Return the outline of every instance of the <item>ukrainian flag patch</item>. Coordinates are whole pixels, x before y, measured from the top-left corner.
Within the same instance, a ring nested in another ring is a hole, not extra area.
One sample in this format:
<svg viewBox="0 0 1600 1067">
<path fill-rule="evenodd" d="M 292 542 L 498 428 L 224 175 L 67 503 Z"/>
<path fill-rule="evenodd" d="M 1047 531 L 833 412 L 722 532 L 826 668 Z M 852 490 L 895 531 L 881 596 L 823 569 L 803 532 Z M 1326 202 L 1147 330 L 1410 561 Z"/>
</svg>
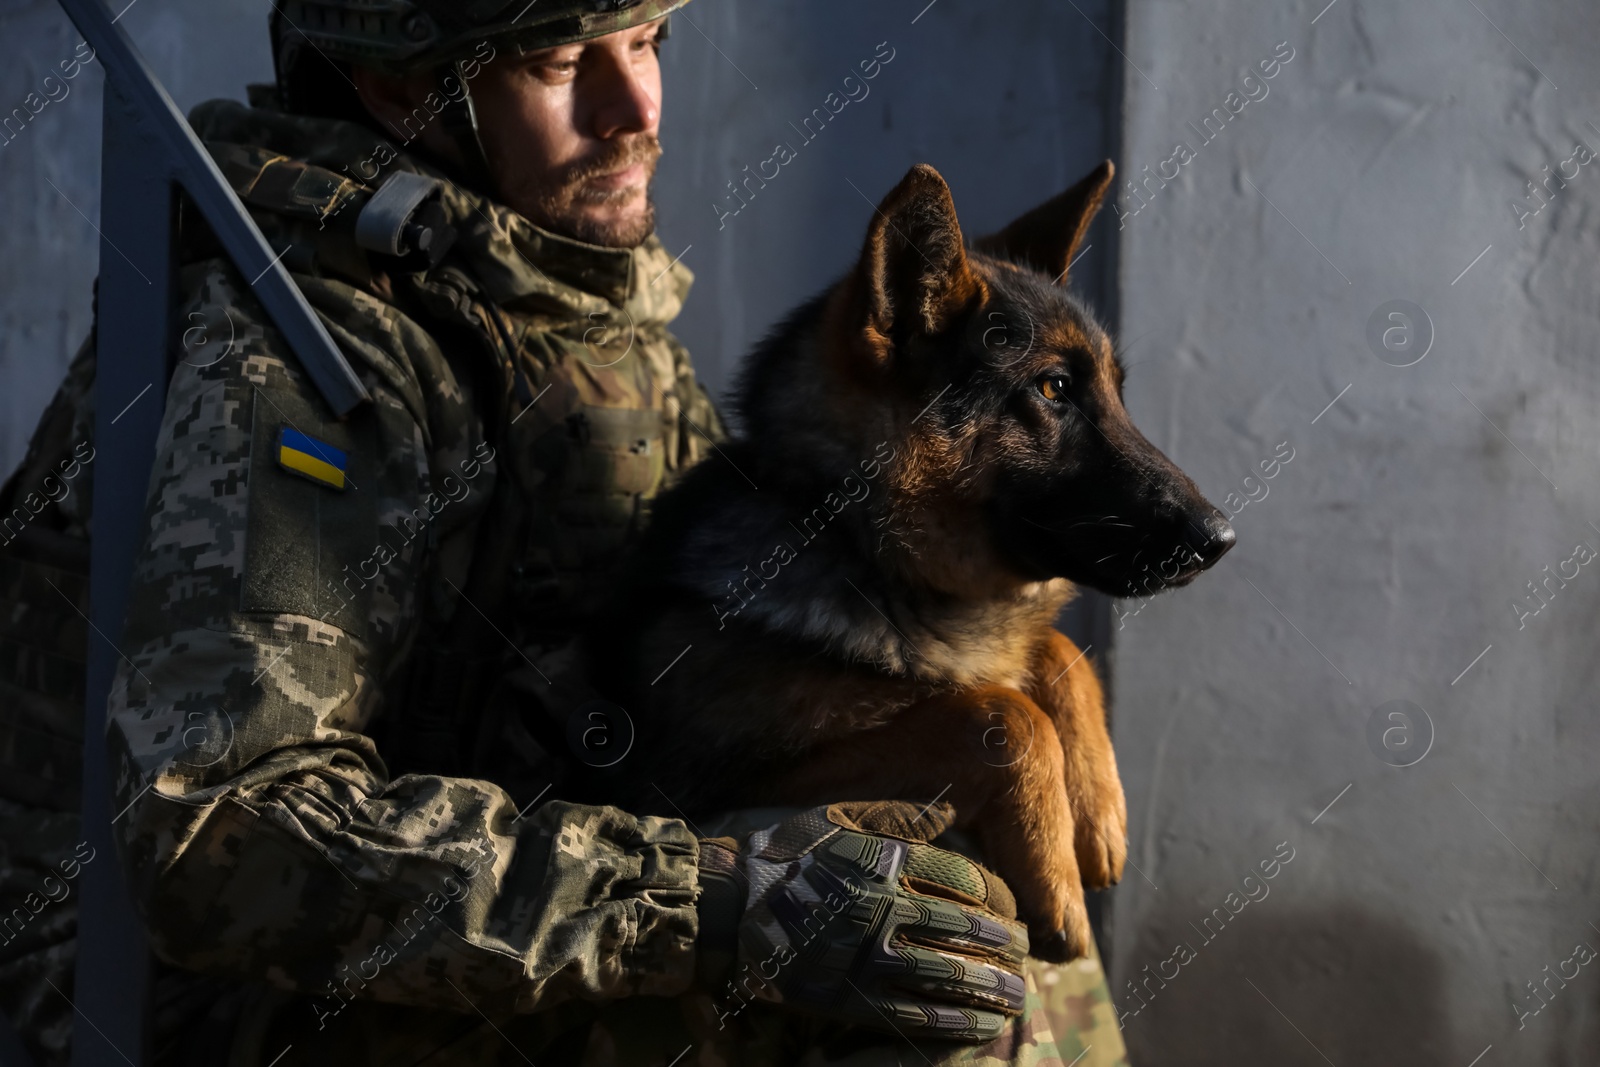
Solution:
<svg viewBox="0 0 1600 1067">
<path fill-rule="evenodd" d="M 278 464 L 287 471 L 333 489 L 343 490 L 346 484 L 345 471 L 347 463 L 346 453 L 328 444 L 305 435 L 285 425 L 280 431 L 278 450 Z"/>
</svg>

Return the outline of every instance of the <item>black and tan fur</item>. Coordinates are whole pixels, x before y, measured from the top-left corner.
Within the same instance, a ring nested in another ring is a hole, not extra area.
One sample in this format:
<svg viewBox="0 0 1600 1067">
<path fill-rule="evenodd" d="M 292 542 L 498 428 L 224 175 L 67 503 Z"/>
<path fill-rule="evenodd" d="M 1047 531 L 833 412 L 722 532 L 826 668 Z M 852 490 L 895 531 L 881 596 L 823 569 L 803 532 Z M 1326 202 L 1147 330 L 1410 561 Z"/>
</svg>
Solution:
<svg viewBox="0 0 1600 1067">
<path fill-rule="evenodd" d="M 646 543 L 587 647 L 593 683 L 628 712 L 638 731 L 632 754 L 608 787 L 616 801 L 689 816 L 730 807 L 892 797 L 950 799 L 1016 894 L 1040 954 L 1064 959 L 1085 952 L 1090 934 L 1080 885 L 1105 886 L 1120 878 L 1125 852 L 1125 809 L 1095 669 L 1052 625 L 1079 582 L 1122 597 L 1187 582 L 1227 551 L 1233 531 L 1186 477 L 1133 427 L 1121 402 L 1122 369 L 1103 330 L 1065 288 L 1065 272 L 1112 179 L 1110 163 L 997 235 L 966 246 L 945 181 L 930 166 L 915 167 L 875 212 L 859 264 L 841 282 L 794 313 L 750 358 L 737 404 L 745 432 L 658 502 Z"/>
</svg>

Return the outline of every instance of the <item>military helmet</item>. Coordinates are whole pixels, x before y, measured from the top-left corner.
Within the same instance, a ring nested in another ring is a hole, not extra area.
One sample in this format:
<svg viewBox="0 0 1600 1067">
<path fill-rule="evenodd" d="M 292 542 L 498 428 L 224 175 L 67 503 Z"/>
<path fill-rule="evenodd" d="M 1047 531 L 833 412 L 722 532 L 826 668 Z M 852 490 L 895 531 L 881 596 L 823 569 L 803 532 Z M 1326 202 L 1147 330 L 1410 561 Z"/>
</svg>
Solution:
<svg viewBox="0 0 1600 1067">
<path fill-rule="evenodd" d="M 361 64 L 401 75 L 469 57 L 483 41 L 526 52 L 601 36 L 661 18 L 684 4 L 688 0 L 274 0 L 273 43 L 281 62 L 284 55 L 309 45 L 330 61 Z"/>
</svg>

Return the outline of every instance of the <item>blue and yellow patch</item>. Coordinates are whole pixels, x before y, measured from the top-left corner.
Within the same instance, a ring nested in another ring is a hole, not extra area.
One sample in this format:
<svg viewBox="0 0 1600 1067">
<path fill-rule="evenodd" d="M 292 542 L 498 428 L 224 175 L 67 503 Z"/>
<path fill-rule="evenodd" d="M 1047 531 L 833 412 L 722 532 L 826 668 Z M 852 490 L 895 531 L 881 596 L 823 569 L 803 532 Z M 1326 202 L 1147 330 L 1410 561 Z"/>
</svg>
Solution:
<svg viewBox="0 0 1600 1067">
<path fill-rule="evenodd" d="M 347 463 L 347 453 L 285 426 L 280 431 L 277 462 L 287 471 L 333 489 L 344 490 L 346 482 L 345 471 Z"/>
</svg>

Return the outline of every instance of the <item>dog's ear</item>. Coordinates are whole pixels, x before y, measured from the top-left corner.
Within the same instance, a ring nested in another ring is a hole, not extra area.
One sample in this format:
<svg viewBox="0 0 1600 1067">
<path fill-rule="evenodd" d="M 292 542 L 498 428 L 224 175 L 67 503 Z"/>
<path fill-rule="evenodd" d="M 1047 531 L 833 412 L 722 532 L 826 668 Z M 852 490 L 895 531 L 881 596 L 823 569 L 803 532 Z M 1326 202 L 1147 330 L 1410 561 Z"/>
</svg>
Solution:
<svg viewBox="0 0 1600 1067">
<path fill-rule="evenodd" d="M 998 233 L 979 239 L 974 247 L 986 253 L 1024 263 L 1061 284 L 1090 224 L 1098 213 L 1115 172 L 1113 162 L 1106 160 L 1072 187 L 1017 219 Z"/>
<path fill-rule="evenodd" d="M 879 362 L 886 362 L 898 341 L 912 334 L 938 335 L 951 326 L 957 316 L 985 291 L 984 284 L 968 264 L 963 237 L 947 184 L 933 167 L 920 163 L 885 197 L 872 218 L 856 279 L 858 320 L 866 347 Z"/>
</svg>

